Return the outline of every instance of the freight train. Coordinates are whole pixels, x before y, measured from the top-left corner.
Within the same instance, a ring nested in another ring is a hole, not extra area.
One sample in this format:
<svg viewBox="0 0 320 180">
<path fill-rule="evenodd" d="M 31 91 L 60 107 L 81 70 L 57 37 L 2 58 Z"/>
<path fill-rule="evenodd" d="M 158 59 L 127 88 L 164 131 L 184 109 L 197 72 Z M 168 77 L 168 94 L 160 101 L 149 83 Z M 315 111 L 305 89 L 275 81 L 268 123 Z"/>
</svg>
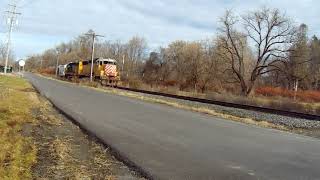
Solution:
<svg viewBox="0 0 320 180">
<path fill-rule="evenodd" d="M 102 85 L 111 85 L 116 86 L 117 84 L 120 80 L 120 73 L 118 72 L 117 65 L 117 61 L 113 59 L 110 59 L 98 58 L 93 60 L 93 76 L 94 80 L 100 81 Z M 61 78 L 62 77 L 69 79 L 72 79 L 89 78 L 91 73 L 91 60 L 88 60 L 84 61 L 80 61 L 74 62 L 64 65 L 62 65 L 58 66 L 58 74 Z"/>
</svg>

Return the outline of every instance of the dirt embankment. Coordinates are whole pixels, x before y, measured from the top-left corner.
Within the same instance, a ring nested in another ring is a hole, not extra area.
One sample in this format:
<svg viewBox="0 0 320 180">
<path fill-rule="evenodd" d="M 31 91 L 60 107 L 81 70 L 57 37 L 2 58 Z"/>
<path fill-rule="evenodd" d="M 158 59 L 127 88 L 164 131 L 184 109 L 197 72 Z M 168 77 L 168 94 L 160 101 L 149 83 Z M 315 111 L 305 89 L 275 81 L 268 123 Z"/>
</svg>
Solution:
<svg viewBox="0 0 320 180">
<path fill-rule="evenodd" d="M 34 165 L 33 170 L 34 177 L 37 179 L 49 178 L 50 179 L 141 179 L 138 174 L 132 171 L 122 163 L 113 157 L 109 149 L 98 143 L 95 139 L 88 136 L 77 126 L 56 111 L 48 101 L 41 97 L 35 96 L 34 102 L 38 102 L 42 105 L 32 109 L 32 112 L 38 122 L 34 125 L 28 124 L 24 126 L 24 134 L 33 138 L 38 149 L 38 163 Z"/>
</svg>

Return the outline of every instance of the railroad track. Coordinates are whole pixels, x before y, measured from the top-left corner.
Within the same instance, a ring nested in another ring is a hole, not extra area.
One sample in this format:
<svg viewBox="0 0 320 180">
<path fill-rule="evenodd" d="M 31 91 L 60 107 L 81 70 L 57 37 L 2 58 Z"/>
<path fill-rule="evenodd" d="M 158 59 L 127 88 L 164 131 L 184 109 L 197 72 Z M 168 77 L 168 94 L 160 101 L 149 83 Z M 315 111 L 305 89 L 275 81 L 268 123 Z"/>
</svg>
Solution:
<svg viewBox="0 0 320 180">
<path fill-rule="evenodd" d="M 314 114 L 310 114 L 299 112 L 293 111 L 281 110 L 273 108 L 263 107 L 234 103 L 219 101 L 200 98 L 170 94 L 166 93 L 151 91 L 137 89 L 118 86 L 113 86 L 107 85 L 107 87 L 110 87 L 122 90 L 141 93 L 166 97 L 177 99 L 190 101 L 195 102 L 217 105 L 225 107 L 237 108 L 238 109 L 249 110 L 253 111 L 279 115 L 288 117 L 305 119 L 315 121 L 320 121 L 320 115 Z"/>
<path fill-rule="evenodd" d="M 220 101 L 191 97 L 185 96 L 181 96 L 177 95 L 158 92 L 143 90 L 135 89 L 131 88 L 121 87 L 117 86 L 119 87 L 113 87 L 122 90 L 147 94 L 178 99 L 182 100 L 186 100 L 194 102 L 204 103 L 209 104 L 235 108 L 240 109 L 248 110 L 266 113 L 273 114 L 275 114 L 289 117 L 307 119 L 307 120 L 320 121 L 320 115 L 312 114 L 308 114 L 299 112 L 282 110 L 271 108 L 255 106 L 242 104 L 232 103 Z"/>
</svg>

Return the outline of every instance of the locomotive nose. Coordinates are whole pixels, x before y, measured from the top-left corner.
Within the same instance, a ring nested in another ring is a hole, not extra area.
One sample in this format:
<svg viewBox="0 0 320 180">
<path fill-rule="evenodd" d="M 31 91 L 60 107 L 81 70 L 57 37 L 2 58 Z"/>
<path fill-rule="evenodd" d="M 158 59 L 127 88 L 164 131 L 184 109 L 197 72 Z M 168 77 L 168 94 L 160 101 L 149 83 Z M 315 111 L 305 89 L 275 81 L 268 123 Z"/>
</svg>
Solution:
<svg viewBox="0 0 320 180">
<path fill-rule="evenodd" d="M 116 65 L 111 65 L 109 64 L 105 66 L 105 72 L 107 76 L 116 76 L 116 72 L 117 70 Z"/>
</svg>

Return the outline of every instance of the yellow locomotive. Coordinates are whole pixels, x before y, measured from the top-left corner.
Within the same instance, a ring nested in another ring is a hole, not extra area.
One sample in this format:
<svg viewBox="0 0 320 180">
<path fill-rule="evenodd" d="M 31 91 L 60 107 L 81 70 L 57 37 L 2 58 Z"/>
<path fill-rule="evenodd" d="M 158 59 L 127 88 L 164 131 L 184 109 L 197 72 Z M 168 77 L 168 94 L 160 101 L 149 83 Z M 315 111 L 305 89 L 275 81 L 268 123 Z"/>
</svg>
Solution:
<svg viewBox="0 0 320 180">
<path fill-rule="evenodd" d="M 109 85 L 117 85 L 118 81 L 120 81 L 120 73 L 118 72 L 117 65 L 117 61 L 113 59 L 110 59 L 98 58 L 93 61 L 93 78 L 96 80 L 100 80 L 102 84 Z M 90 77 L 91 69 L 91 60 L 86 60 L 88 61 L 82 61 L 70 63 L 65 66 L 64 73 L 60 73 L 64 76 L 69 79 L 72 78 L 86 78 Z"/>
</svg>

